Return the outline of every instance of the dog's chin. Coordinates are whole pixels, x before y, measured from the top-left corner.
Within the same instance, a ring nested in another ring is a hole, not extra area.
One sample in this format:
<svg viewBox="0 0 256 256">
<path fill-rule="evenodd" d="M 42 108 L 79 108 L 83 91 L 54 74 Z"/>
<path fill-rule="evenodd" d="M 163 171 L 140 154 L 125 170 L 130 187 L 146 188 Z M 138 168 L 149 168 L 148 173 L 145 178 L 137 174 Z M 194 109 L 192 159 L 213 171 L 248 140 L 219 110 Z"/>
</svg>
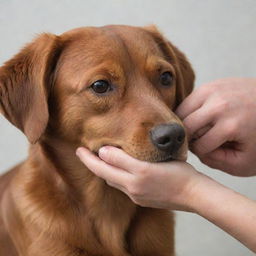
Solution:
<svg viewBox="0 0 256 256">
<path fill-rule="evenodd" d="M 155 158 L 150 158 L 143 160 L 146 161 L 154 163 L 169 162 L 174 160 L 178 160 L 177 157 L 169 155 L 170 156 L 161 157 L 163 156 L 158 157 L 160 156 L 153 157 Z"/>
<path fill-rule="evenodd" d="M 177 159 L 172 156 L 170 156 L 168 157 L 154 161 L 157 162 L 169 162 Z"/>
<path fill-rule="evenodd" d="M 158 163 L 163 162 L 168 162 L 177 160 L 178 161 L 186 161 L 187 157 L 187 154 L 185 153 L 183 154 L 168 155 L 162 156 L 164 155 L 157 155 L 157 156 L 145 159 L 141 159 L 139 160 L 143 160 L 145 161 Z"/>
<path fill-rule="evenodd" d="M 158 154 L 144 155 L 140 155 L 139 151 L 138 154 L 131 153 L 128 151 L 126 151 L 126 153 L 139 160 L 148 162 L 155 163 L 168 162 L 176 160 L 179 161 L 186 161 L 187 158 L 186 155 L 164 155 Z"/>
</svg>

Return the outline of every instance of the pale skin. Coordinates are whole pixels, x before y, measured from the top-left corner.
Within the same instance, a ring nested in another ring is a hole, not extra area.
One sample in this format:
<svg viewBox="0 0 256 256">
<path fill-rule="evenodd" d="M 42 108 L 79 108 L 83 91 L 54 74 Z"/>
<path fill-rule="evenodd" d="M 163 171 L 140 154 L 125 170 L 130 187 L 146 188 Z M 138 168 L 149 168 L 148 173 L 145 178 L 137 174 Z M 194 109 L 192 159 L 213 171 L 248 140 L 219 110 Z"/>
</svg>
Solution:
<svg viewBox="0 0 256 256">
<path fill-rule="evenodd" d="M 99 150 L 99 158 L 85 148 L 78 148 L 77 154 L 81 160 L 90 170 L 103 179 L 110 185 L 124 192 L 137 204 L 143 206 L 193 212 L 207 219 L 237 239 L 251 250 L 256 252 L 256 202 L 224 186 L 207 176 L 199 172 L 188 163 L 176 161 L 161 163 L 151 163 L 138 160 L 130 156 L 120 149 L 108 145 Z M 228 78 L 215 81 L 200 87 L 184 100 L 178 108 L 176 113 L 183 121 L 189 135 L 191 148 L 201 161 L 209 166 L 237 176 L 251 176 L 256 175 L 256 83 L 256 79 L 242 78 Z"/>
</svg>

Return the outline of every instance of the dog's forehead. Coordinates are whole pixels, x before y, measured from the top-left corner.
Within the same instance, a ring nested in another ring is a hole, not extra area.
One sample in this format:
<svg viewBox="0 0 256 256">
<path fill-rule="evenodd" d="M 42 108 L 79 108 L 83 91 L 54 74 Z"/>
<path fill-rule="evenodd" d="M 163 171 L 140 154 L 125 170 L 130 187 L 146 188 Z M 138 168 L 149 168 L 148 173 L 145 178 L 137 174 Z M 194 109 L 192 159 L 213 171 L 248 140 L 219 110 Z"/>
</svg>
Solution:
<svg viewBox="0 0 256 256">
<path fill-rule="evenodd" d="M 60 82 L 59 84 L 68 84 L 77 88 L 76 84 L 82 84 L 83 80 L 92 75 L 90 72 L 96 73 L 100 73 L 103 69 L 113 76 L 120 77 L 124 77 L 124 74 L 142 74 L 147 72 L 152 69 L 159 58 L 165 58 L 159 46 L 149 31 L 139 27 L 113 25 L 98 28 L 94 27 L 87 27 L 75 29 L 60 35 L 65 43 L 65 47 L 58 62 L 58 79 L 66 82 Z M 100 72 L 96 71 L 94 70 L 100 70 Z"/>
<path fill-rule="evenodd" d="M 118 61 L 127 60 L 127 58 L 131 58 L 135 61 L 137 60 L 141 61 L 151 55 L 162 56 L 162 52 L 148 30 L 138 27 L 115 25 L 109 25 L 111 26 L 99 27 L 87 27 L 75 29 L 67 32 L 62 35 L 69 43 L 67 51 L 75 57 L 85 58 L 92 64 L 96 61 L 100 62 L 108 58 L 118 59 Z"/>
<path fill-rule="evenodd" d="M 135 53 L 142 55 L 153 55 L 151 54 L 161 55 L 161 52 L 151 33 L 147 30 L 141 27 L 137 27 L 117 25 L 109 25 L 111 26 L 107 26 L 103 27 L 104 30 L 108 32 L 109 35 L 113 35 L 119 39 L 125 46 L 128 50 L 131 55 Z"/>
</svg>

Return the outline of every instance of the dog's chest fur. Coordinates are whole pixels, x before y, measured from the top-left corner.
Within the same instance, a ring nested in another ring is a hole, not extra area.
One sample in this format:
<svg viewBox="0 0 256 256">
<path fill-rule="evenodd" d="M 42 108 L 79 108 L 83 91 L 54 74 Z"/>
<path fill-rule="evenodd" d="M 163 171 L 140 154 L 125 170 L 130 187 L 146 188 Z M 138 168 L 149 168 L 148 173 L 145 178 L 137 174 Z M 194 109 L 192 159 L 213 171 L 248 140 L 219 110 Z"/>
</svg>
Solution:
<svg viewBox="0 0 256 256">
<path fill-rule="evenodd" d="M 20 219 L 30 220 L 24 222 L 23 231 L 28 237 L 29 251 L 27 255 L 35 255 L 40 251 L 41 255 L 53 255 L 108 256 L 149 255 L 153 252 L 158 255 L 164 255 L 168 256 L 173 255 L 173 223 L 172 216 L 168 211 L 138 207 L 124 194 L 106 185 L 104 181 L 96 177 L 94 177 L 88 182 L 82 195 L 75 195 L 61 189 L 44 176 L 38 177 L 42 174 L 36 173 L 36 183 L 31 180 L 21 186 L 19 181 L 20 191 L 19 198 L 17 205 L 21 214 Z M 26 163 L 22 169 L 26 169 Z M 24 251 L 26 246 L 22 245 Z M 19 180 L 19 176 L 15 180 Z"/>
</svg>

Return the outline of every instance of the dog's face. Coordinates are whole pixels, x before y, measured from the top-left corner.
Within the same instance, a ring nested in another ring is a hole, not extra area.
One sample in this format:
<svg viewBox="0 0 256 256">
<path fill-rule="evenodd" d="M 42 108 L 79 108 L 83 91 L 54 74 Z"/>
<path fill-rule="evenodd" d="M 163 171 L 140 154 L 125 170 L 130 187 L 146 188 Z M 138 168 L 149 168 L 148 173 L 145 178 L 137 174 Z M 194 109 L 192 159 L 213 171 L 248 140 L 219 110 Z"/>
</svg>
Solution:
<svg viewBox="0 0 256 256">
<path fill-rule="evenodd" d="M 44 134 L 51 133 L 67 141 L 78 146 L 84 145 L 96 153 L 102 145 L 112 145 L 120 147 L 131 155 L 139 159 L 149 161 L 165 161 L 171 159 L 178 159 L 182 160 L 186 159 L 187 145 L 185 132 L 181 122 L 173 112 L 174 108 L 191 92 L 194 80 L 194 75 L 190 65 L 180 51 L 163 38 L 154 27 L 144 28 L 121 26 L 107 26 L 100 28 L 80 28 L 65 33 L 59 37 L 51 35 L 43 35 L 36 40 L 0 69 L 1 101 L 2 110 L 6 117 L 26 134 L 32 143 L 36 141 Z M 33 66 L 32 70 L 21 65 L 29 65 L 21 61 L 28 55 Z M 22 78 L 17 79 L 17 68 L 28 73 L 26 79 Z M 16 85 L 16 92 L 9 92 L 13 89 L 13 81 L 20 80 L 22 85 Z M 27 97 L 23 90 L 28 90 L 31 105 L 20 96 Z M 13 111 L 13 103 L 19 104 L 21 109 Z"/>
</svg>

